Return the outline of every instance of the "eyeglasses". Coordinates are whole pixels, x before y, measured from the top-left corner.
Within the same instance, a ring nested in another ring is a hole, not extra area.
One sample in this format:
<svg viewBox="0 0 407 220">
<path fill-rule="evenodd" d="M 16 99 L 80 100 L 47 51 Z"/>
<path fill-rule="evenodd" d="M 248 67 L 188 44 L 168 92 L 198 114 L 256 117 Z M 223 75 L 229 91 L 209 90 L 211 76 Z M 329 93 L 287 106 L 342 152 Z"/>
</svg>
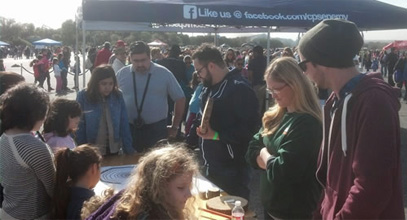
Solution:
<svg viewBox="0 0 407 220">
<path fill-rule="evenodd" d="M 143 58 L 145 59 L 132 59 L 131 61 L 135 63 L 144 63 L 148 61 L 149 63 L 149 59 L 147 58 Z"/>
<path fill-rule="evenodd" d="M 304 59 L 306 60 L 304 60 L 299 63 L 298 64 L 300 68 L 301 68 L 303 72 L 306 72 L 307 69 L 306 64 L 307 63 L 311 61 Z"/>
<path fill-rule="evenodd" d="M 199 76 L 200 76 L 200 72 L 205 68 L 208 66 L 206 65 L 205 65 L 198 70 L 193 73 L 196 74 Z"/>
<path fill-rule="evenodd" d="M 278 95 L 287 85 L 288 84 L 284 84 L 284 86 L 282 86 L 279 88 L 267 88 L 266 91 L 271 95 Z"/>
</svg>

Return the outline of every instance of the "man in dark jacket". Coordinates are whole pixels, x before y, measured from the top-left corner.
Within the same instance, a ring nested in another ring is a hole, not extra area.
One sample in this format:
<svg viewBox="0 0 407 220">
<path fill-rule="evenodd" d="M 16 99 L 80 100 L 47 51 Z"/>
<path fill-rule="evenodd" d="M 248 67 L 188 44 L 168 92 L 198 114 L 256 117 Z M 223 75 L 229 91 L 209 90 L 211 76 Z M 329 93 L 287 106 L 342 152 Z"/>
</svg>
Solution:
<svg viewBox="0 0 407 220">
<path fill-rule="evenodd" d="M 265 109 L 266 84 L 264 78 L 264 73 L 266 69 L 267 65 L 267 58 L 264 56 L 263 51 L 263 47 L 259 46 L 255 46 L 253 49 L 253 58 L 249 61 L 248 68 L 248 72 L 249 76 L 248 77 L 252 85 L 254 91 L 259 102 L 259 106 L 261 115 L 264 113 Z"/>
<path fill-rule="evenodd" d="M 183 90 L 185 97 L 191 96 L 189 95 L 191 94 L 186 94 L 185 91 L 186 86 L 187 88 L 188 83 L 186 79 L 186 65 L 180 57 L 181 51 L 180 47 L 177 45 L 172 45 L 169 51 L 169 56 L 156 62 L 171 71 L 171 72 L 177 80 Z M 170 99 L 168 99 L 168 116 L 167 121 L 169 125 L 171 125 L 174 112 L 174 102 Z M 179 128 L 177 136 L 181 133 Z M 180 125 L 177 126 L 181 127 Z M 184 121 L 184 116 L 183 119 Z"/>
<path fill-rule="evenodd" d="M 305 74 L 321 88 L 329 88 L 333 91 L 324 108 L 324 137 L 318 161 L 317 178 L 325 189 L 323 199 L 315 217 L 325 219 L 404 219 L 403 197 L 400 158 L 400 128 L 398 111 L 400 106 L 396 93 L 390 85 L 383 81 L 380 73 L 368 74 L 361 74 L 354 65 L 352 59 L 360 50 L 363 44 L 363 39 L 354 23 L 343 20 L 324 20 L 307 32 L 302 38 L 299 45 L 300 56 L 302 61 L 300 64 Z"/>
<path fill-rule="evenodd" d="M 393 75 L 395 70 L 395 66 L 398 60 L 398 56 L 396 51 L 395 48 L 391 48 L 391 52 L 387 55 L 387 60 L 386 60 L 388 68 L 388 83 L 392 86 L 394 87 L 395 85 L 395 83 L 393 79 Z"/>
<path fill-rule="evenodd" d="M 192 57 L 197 74 L 202 80 L 204 87 L 200 97 L 203 110 L 206 102 L 209 97 L 214 100 L 213 108 L 206 133 L 200 126 L 197 130 L 197 134 L 201 137 L 199 143 L 203 161 L 202 174 L 219 187 L 231 195 L 235 195 L 248 199 L 250 192 L 248 186 L 250 180 L 249 169 L 244 157 L 248 147 L 249 142 L 258 128 L 259 124 L 258 102 L 254 92 L 246 80 L 242 78 L 241 74 L 236 74 L 234 69 L 230 73 L 223 60 L 220 52 L 215 48 L 208 45 L 202 45 L 195 53 Z"/>
</svg>

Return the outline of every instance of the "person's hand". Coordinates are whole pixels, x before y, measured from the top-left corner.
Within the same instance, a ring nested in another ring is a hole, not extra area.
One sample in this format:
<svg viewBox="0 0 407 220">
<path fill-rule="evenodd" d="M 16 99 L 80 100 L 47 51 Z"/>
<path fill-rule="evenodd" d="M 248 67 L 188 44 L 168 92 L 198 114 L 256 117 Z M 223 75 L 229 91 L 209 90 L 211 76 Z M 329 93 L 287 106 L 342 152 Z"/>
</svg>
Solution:
<svg viewBox="0 0 407 220">
<path fill-rule="evenodd" d="M 203 139 L 210 140 L 214 140 L 215 133 L 216 133 L 210 126 L 209 124 L 207 127 L 207 131 L 204 135 L 204 133 L 202 133 L 201 127 L 197 127 L 196 131 L 197 135 Z M 218 140 L 219 140 L 219 136 L 215 139 Z"/>
<path fill-rule="evenodd" d="M 256 158 L 257 165 L 262 169 L 266 170 L 266 165 L 260 156 L 260 153 Z"/>
<path fill-rule="evenodd" d="M 263 147 L 260 152 L 260 157 L 266 160 L 263 161 L 267 161 L 267 160 L 271 155 L 268 151 L 266 147 Z"/>
<path fill-rule="evenodd" d="M 167 130 L 168 138 L 175 138 L 177 136 L 178 128 L 179 127 L 173 126 L 167 126 Z"/>
<path fill-rule="evenodd" d="M 268 151 L 266 147 L 263 147 L 260 152 L 256 159 L 258 166 L 263 169 L 266 169 L 267 161 L 270 157 L 271 156 L 272 156 Z"/>
</svg>

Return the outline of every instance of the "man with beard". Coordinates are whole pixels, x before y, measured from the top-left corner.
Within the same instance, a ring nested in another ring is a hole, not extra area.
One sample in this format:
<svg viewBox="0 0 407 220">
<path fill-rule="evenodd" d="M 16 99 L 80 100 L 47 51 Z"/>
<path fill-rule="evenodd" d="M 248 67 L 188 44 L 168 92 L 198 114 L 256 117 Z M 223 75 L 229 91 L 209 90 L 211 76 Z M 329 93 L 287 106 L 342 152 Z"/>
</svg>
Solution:
<svg viewBox="0 0 407 220">
<path fill-rule="evenodd" d="M 246 80 L 242 78 L 241 74 L 236 73 L 237 69 L 229 71 L 222 58 L 220 51 L 209 45 L 202 45 L 195 53 L 192 57 L 197 74 L 202 80 L 204 87 L 200 97 L 202 110 L 208 98 L 214 99 L 212 112 L 206 134 L 200 126 L 197 130 L 197 133 L 200 138 L 199 142 L 203 163 L 201 171 L 204 176 L 229 194 L 239 196 L 249 200 L 249 190 L 248 186 L 250 179 L 249 167 L 246 163 L 244 158 L 249 142 L 258 129 L 259 123 L 258 102 L 255 94 Z"/>
<path fill-rule="evenodd" d="M 124 99 L 126 106 L 131 129 L 133 136 L 133 145 L 138 152 L 142 152 L 153 146 L 160 140 L 168 137 L 175 138 L 181 120 L 183 115 L 185 103 L 185 97 L 181 88 L 174 76 L 169 70 L 162 66 L 151 62 L 150 53 L 150 48 L 143 42 L 139 41 L 130 46 L 130 58 L 132 65 L 125 66 L 117 72 L 118 87 L 122 90 Z M 166 121 L 168 109 L 167 99 L 168 95 L 175 103 L 174 108 L 175 113 L 173 118 L 172 125 L 167 126 L 167 121 Z"/>
</svg>

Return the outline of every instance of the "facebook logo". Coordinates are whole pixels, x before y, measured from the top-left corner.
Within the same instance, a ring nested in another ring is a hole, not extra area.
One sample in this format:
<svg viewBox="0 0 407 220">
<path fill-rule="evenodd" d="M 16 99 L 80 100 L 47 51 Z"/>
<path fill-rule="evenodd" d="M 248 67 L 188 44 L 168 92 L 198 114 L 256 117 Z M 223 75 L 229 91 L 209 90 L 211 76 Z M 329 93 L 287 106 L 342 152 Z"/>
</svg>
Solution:
<svg viewBox="0 0 407 220">
<path fill-rule="evenodd" d="M 197 19 L 197 17 L 198 13 L 197 8 L 196 6 L 188 5 L 184 5 L 183 10 L 184 8 L 183 14 L 185 19 Z"/>
</svg>

